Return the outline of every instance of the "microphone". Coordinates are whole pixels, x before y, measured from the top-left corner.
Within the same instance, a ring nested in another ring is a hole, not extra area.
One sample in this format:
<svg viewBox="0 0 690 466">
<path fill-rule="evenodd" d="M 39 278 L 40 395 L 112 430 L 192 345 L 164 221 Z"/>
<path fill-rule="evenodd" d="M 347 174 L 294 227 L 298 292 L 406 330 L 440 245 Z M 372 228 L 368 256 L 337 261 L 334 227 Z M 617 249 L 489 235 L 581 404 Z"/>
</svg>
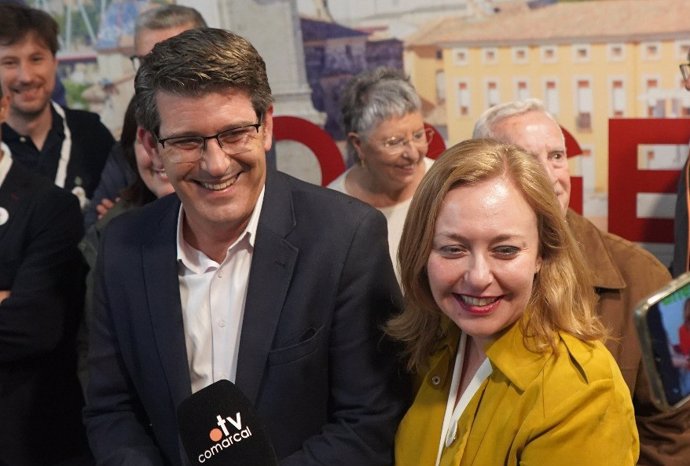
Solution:
<svg viewBox="0 0 690 466">
<path fill-rule="evenodd" d="M 264 427 L 256 415 L 251 403 L 241 391 L 229 380 L 220 380 L 196 392 L 181 402 L 177 410 L 177 416 L 181 441 L 192 465 L 232 465 L 277 466 L 278 462 L 273 447 Z"/>
</svg>

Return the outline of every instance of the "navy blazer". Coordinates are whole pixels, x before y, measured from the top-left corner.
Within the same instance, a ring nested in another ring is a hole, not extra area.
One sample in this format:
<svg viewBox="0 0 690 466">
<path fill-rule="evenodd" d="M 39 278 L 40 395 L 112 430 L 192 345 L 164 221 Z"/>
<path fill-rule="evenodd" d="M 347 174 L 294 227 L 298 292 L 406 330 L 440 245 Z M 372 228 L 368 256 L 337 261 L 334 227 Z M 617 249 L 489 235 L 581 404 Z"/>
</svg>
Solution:
<svg viewBox="0 0 690 466">
<path fill-rule="evenodd" d="M 399 375 L 397 360 L 380 327 L 400 306 L 400 294 L 388 253 L 385 219 L 378 211 L 348 196 L 303 182 L 282 173 L 269 171 L 252 261 L 241 334 L 236 384 L 254 404 L 267 429 L 282 465 L 391 465 L 394 433 L 405 408 L 406 385 Z M 94 323 L 92 327 L 89 360 L 90 380 L 85 418 L 90 442 L 97 460 L 107 465 L 187 464 L 178 437 L 175 414 L 177 405 L 191 393 L 180 299 L 176 253 L 176 227 L 180 203 L 173 194 L 114 220 L 104 234 L 97 264 Z"/>
<path fill-rule="evenodd" d="M 15 160 L 0 188 L 0 208 L 4 209 L 2 217 L 6 220 L 0 227 L 0 290 L 10 290 L 10 297 L 0 303 L 0 465 L 46 465 L 67 460 L 66 464 L 76 464 L 75 457 L 88 452 L 85 433 L 81 422 L 82 394 L 76 374 L 76 330 L 83 302 L 84 284 L 84 267 L 77 245 L 83 233 L 82 220 L 77 197 L 55 186 L 50 181 L 31 173 Z"/>
</svg>

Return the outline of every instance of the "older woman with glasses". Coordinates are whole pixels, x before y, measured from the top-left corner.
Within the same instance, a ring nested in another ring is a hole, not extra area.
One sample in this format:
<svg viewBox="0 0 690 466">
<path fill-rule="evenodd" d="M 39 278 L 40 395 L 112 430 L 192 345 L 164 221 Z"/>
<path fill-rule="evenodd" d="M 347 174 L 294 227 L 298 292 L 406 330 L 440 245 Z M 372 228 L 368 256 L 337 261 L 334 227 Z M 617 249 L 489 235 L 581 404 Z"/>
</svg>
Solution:
<svg viewBox="0 0 690 466">
<path fill-rule="evenodd" d="M 389 68 L 378 68 L 365 71 L 354 77 L 347 86 L 342 97 L 342 119 L 347 138 L 349 159 L 355 164 L 329 185 L 329 187 L 357 198 L 380 210 L 388 220 L 389 252 L 394 263 L 404 221 L 413 195 L 420 181 L 433 162 L 426 156 L 432 133 L 425 128 L 421 112 L 421 101 L 414 88 L 401 71 Z"/>
</svg>

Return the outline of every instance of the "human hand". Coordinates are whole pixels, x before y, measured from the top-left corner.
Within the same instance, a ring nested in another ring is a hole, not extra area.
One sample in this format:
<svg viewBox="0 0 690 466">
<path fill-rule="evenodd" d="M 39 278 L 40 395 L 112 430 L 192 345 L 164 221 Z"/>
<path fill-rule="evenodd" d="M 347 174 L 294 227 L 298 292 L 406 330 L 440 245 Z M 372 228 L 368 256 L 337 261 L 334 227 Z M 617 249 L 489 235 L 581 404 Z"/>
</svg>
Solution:
<svg viewBox="0 0 690 466">
<path fill-rule="evenodd" d="M 9 290 L 0 290 L 0 302 L 1 304 L 3 300 L 9 297 L 11 293 L 10 292 Z"/>
<path fill-rule="evenodd" d="M 96 210 L 98 215 L 98 219 L 101 219 L 115 204 L 120 198 L 118 197 L 113 201 L 104 197 L 96 207 Z"/>
</svg>

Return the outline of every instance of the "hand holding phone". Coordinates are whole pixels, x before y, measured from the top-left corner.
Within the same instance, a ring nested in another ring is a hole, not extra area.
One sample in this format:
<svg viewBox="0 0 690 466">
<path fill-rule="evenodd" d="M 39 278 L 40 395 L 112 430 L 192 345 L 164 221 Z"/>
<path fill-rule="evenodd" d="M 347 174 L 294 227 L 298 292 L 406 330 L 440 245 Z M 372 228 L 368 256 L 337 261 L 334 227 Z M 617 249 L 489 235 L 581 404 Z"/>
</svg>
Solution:
<svg viewBox="0 0 690 466">
<path fill-rule="evenodd" d="M 687 402 L 690 398 L 690 271 L 671 281 L 668 285 L 654 293 L 638 305 L 635 310 L 635 319 L 641 346 L 644 366 L 654 400 L 660 409 L 666 410 L 675 408 Z"/>
</svg>

